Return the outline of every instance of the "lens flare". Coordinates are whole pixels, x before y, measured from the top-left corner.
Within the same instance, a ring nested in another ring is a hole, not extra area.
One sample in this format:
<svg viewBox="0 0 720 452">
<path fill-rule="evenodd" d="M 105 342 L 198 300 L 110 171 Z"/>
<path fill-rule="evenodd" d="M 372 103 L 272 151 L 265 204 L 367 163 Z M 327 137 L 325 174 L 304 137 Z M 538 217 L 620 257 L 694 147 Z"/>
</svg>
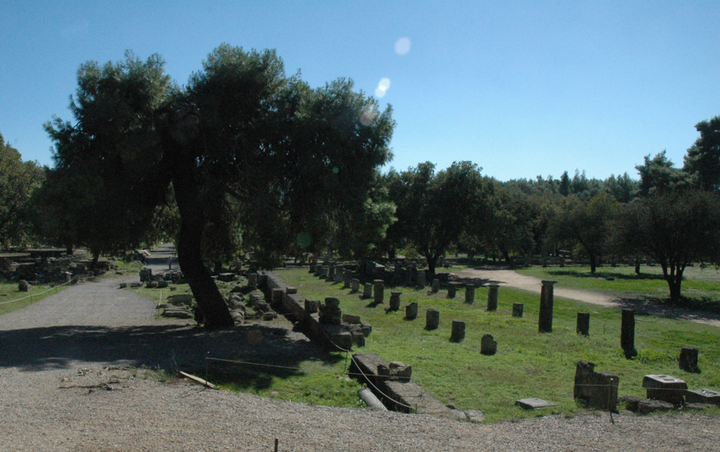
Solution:
<svg viewBox="0 0 720 452">
<path fill-rule="evenodd" d="M 381 79 L 375 91 L 375 95 L 379 98 L 380 98 L 384 97 L 386 93 L 390 86 L 390 81 L 388 78 L 384 78 L 382 79 Z"/>
<path fill-rule="evenodd" d="M 395 52 L 399 55 L 406 55 L 410 50 L 411 46 L 411 42 L 409 38 L 405 37 L 404 37 L 395 42 Z"/>
</svg>

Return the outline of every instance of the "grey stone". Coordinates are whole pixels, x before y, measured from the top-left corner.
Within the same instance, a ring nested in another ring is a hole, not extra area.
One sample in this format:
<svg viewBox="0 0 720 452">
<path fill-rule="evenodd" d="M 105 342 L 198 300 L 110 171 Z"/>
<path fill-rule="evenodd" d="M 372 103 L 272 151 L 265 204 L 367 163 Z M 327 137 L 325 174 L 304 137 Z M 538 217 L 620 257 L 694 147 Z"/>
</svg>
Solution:
<svg viewBox="0 0 720 452">
<path fill-rule="evenodd" d="M 389 305 L 389 310 L 394 311 L 395 311 L 399 310 L 400 306 L 400 297 L 402 293 L 403 292 L 397 291 L 391 291 L 391 295 Z"/>
<path fill-rule="evenodd" d="M 618 396 L 619 378 L 614 374 L 607 372 L 595 372 L 594 369 L 595 364 L 582 360 L 577 363 L 574 385 L 574 398 L 582 400 L 588 407 L 593 408 L 607 410 L 615 410 L 618 402 Z"/>
<path fill-rule="evenodd" d="M 524 307 L 523 303 L 513 303 L 512 317 L 522 318 L 523 316 L 523 311 Z"/>
<path fill-rule="evenodd" d="M 497 311 L 498 303 L 498 291 L 499 285 L 495 284 L 490 284 L 489 286 L 487 306 L 487 311 L 492 312 Z"/>
<path fill-rule="evenodd" d="M 543 280 L 542 283 L 541 297 L 539 318 L 538 325 L 538 331 L 541 333 L 547 333 L 552 332 L 553 316 L 553 305 L 554 301 L 553 286 L 557 281 Z"/>
<path fill-rule="evenodd" d="M 464 340 L 465 336 L 465 322 L 458 320 L 452 320 L 451 336 L 450 341 L 455 342 L 460 342 Z"/>
<path fill-rule="evenodd" d="M 383 303 L 384 297 L 384 280 L 379 279 L 375 279 L 377 280 L 374 280 L 374 302 L 379 304 Z"/>
<path fill-rule="evenodd" d="M 20 280 L 18 284 L 18 290 L 21 292 L 28 292 L 32 291 L 32 285 L 30 284 L 25 280 Z"/>
<path fill-rule="evenodd" d="M 492 355 L 496 354 L 497 350 L 497 343 L 491 334 L 485 334 L 481 340 L 481 354 L 486 355 Z"/>
<path fill-rule="evenodd" d="M 439 279 L 435 278 L 437 279 L 433 279 L 432 283 L 431 290 L 432 293 L 436 293 L 439 292 L 440 287 L 440 283 Z"/>
<path fill-rule="evenodd" d="M 406 314 L 405 318 L 408 320 L 413 320 L 417 318 L 418 312 L 418 303 L 416 302 L 411 302 L 410 304 L 406 306 Z"/>
<path fill-rule="evenodd" d="M 423 270 L 418 270 L 417 273 L 417 286 L 421 288 L 424 288 L 426 283 L 425 275 L 425 271 Z"/>
<path fill-rule="evenodd" d="M 652 399 L 643 399 L 638 402 L 638 406 L 637 411 L 640 414 L 648 414 L 654 412 L 665 412 L 670 411 L 674 408 L 673 404 L 665 401 Z"/>
<path fill-rule="evenodd" d="M 370 283 L 365 283 L 363 289 L 364 289 L 363 294 L 361 298 L 365 299 L 369 299 L 372 298 L 372 291 L 373 285 Z"/>
<path fill-rule="evenodd" d="M 549 408 L 560 406 L 558 404 L 541 399 L 537 398 L 524 398 L 516 401 L 515 405 L 520 407 L 526 410 L 533 410 Z"/>
<path fill-rule="evenodd" d="M 339 306 L 340 301 L 336 298 L 325 298 L 325 305 L 320 305 L 320 314 L 319 323 L 323 324 L 336 325 L 341 325 L 342 315 L 341 308 L 340 310 Z"/>
<path fill-rule="evenodd" d="M 576 329 L 576 333 L 580 335 L 587 336 L 589 335 L 590 317 L 590 313 L 578 312 L 577 315 Z"/>
<path fill-rule="evenodd" d="M 455 297 L 458 283 L 454 282 L 450 282 L 448 285 L 447 298 L 451 299 Z"/>
<path fill-rule="evenodd" d="M 361 320 L 359 315 L 351 314 L 343 314 L 342 319 L 343 322 L 347 324 L 360 324 Z"/>
<path fill-rule="evenodd" d="M 680 369 L 684 370 L 688 372 L 699 372 L 698 361 L 698 349 L 691 347 L 682 347 L 678 363 Z"/>
<path fill-rule="evenodd" d="M 467 284 L 465 287 L 465 303 L 471 304 L 474 303 L 475 297 L 475 286 L 472 284 Z"/>
<path fill-rule="evenodd" d="M 685 393 L 685 398 L 686 402 L 691 403 L 695 403 L 712 404 L 720 406 L 720 392 L 707 389 L 699 389 L 697 390 L 687 390 Z"/>
<path fill-rule="evenodd" d="M 635 311 L 631 309 L 622 309 L 621 336 L 621 348 L 625 351 L 626 357 L 630 358 L 635 355 L 634 337 L 635 335 Z"/>
<path fill-rule="evenodd" d="M 433 330 L 439 328 L 439 311 L 433 308 L 429 308 L 426 313 L 426 330 Z"/>
<path fill-rule="evenodd" d="M 687 385 L 685 381 L 679 379 L 669 375 L 657 374 L 645 375 L 641 386 L 647 390 L 647 398 L 664 401 L 673 404 L 679 404 L 684 402 L 684 395 L 687 389 Z"/>
<path fill-rule="evenodd" d="M 355 293 L 359 292 L 359 279 L 355 278 L 354 278 L 352 279 L 351 280 L 351 293 Z"/>
<path fill-rule="evenodd" d="M 478 410 L 465 410 L 464 412 L 468 421 L 470 422 L 477 423 L 484 422 L 485 418 L 482 412 Z"/>
</svg>

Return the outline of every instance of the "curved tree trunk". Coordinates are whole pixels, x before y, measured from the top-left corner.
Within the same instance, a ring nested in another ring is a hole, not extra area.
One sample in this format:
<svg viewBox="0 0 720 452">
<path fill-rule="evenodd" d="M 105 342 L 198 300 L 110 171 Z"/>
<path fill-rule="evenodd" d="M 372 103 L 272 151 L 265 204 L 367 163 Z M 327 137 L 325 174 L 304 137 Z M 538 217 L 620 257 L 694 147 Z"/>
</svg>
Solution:
<svg viewBox="0 0 720 452">
<path fill-rule="evenodd" d="M 234 326 L 234 322 L 224 301 L 210 273 L 203 263 L 201 243 L 205 222 L 205 217 L 202 204 L 198 195 L 199 187 L 194 183 L 192 159 L 189 165 L 179 161 L 176 176 L 173 181 L 177 205 L 181 219 L 177 253 L 180 266 L 203 315 L 206 328 L 222 328 Z"/>
</svg>

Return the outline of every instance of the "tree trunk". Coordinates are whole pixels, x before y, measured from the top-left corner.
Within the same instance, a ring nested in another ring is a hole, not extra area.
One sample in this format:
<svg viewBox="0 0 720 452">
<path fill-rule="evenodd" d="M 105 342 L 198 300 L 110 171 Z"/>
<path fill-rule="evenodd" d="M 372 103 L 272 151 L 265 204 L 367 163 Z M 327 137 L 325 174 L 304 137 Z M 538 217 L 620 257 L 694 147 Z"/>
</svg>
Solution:
<svg viewBox="0 0 720 452">
<path fill-rule="evenodd" d="M 73 246 L 72 244 L 68 244 L 67 246 L 66 244 L 66 255 L 70 255 L 69 256 L 74 254 Z"/>
<path fill-rule="evenodd" d="M 94 252 L 93 254 L 93 258 L 90 265 L 90 270 L 95 270 L 97 265 L 98 259 L 99 261 L 100 253 L 98 252 Z"/>
<path fill-rule="evenodd" d="M 176 176 L 173 180 L 177 204 L 181 219 L 177 253 L 179 264 L 204 318 L 204 323 L 207 328 L 222 328 L 234 326 L 234 322 L 224 301 L 210 273 L 203 263 L 201 243 L 205 222 L 205 218 L 201 201 L 198 196 L 199 188 L 195 182 L 192 172 L 192 159 L 187 166 L 179 162 Z"/>
<path fill-rule="evenodd" d="M 430 253 L 426 254 L 426 260 L 428 264 L 428 270 L 430 274 L 435 274 L 436 265 L 439 258 L 440 254 L 428 254 Z"/>
</svg>

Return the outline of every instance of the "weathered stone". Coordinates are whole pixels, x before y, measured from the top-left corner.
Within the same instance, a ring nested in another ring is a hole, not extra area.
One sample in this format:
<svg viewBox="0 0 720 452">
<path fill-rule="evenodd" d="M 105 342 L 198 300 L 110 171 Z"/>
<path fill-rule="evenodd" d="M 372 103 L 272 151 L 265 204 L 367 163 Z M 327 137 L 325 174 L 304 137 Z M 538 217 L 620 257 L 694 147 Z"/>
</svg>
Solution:
<svg viewBox="0 0 720 452">
<path fill-rule="evenodd" d="M 175 305 L 191 306 L 193 301 L 193 295 L 189 294 L 178 294 L 176 295 L 172 295 L 167 298 L 168 303 Z"/>
<path fill-rule="evenodd" d="M 127 283 L 123 283 L 125 282 L 121 283 L 120 282 L 119 288 L 126 288 L 128 286 Z"/>
<path fill-rule="evenodd" d="M 384 280 L 380 279 L 376 279 L 375 281 L 374 279 L 374 302 L 379 304 L 383 303 L 384 297 Z"/>
<path fill-rule="evenodd" d="M 371 324 L 366 321 L 361 321 L 360 325 L 364 336 L 367 337 L 371 334 L 372 330 L 372 328 Z"/>
<path fill-rule="evenodd" d="M 325 298 L 325 305 L 319 305 L 320 311 L 319 323 L 323 324 L 336 325 L 341 325 L 342 315 L 341 308 L 340 310 L 339 306 L 340 301 L 336 298 Z"/>
<path fill-rule="evenodd" d="M 589 335 L 590 317 L 589 313 L 578 312 L 577 315 L 576 329 L 576 333 L 580 335 L 587 336 Z"/>
<path fill-rule="evenodd" d="M 497 311 L 498 303 L 498 291 L 499 285 L 495 284 L 489 284 L 488 287 L 489 288 L 488 293 L 487 307 L 487 311 L 492 312 Z"/>
<path fill-rule="evenodd" d="M 25 280 L 20 280 L 18 284 L 18 290 L 21 292 L 28 292 L 32 291 L 32 285 L 30 284 Z"/>
<path fill-rule="evenodd" d="M 286 288 L 286 294 L 290 295 L 293 294 L 297 294 L 298 292 L 298 291 L 297 287 L 289 286 L 287 287 Z"/>
<path fill-rule="evenodd" d="M 417 273 L 417 286 L 421 288 L 424 288 L 426 283 L 425 272 L 424 270 L 418 270 Z"/>
<path fill-rule="evenodd" d="M 474 303 L 475 297 L 475 286 L 472 284 L 466 284 L 465 289 L 465 303 L 471 304 Z"/>
<path fill-rule="evenodd" d="M 344 269 L 343 274 L 343 289 L 345 289 L 351 287 L 351 283 L 352 275 L 351 277 L 352 272 L 348 269 Z"/>
<path fill-rule="evenodd" d="M 624 405 L 627 410 L 633 412 L 638 412 L 638 405 L 640 401 L 645 399 L 635 396 L 625 395 L 619 398 L 621 404 Z"/>
<path fill-rule="evenodd" d="M 230 312 L 230 314 L 236 324 L 240 324 L 244 323 L 245 317 L 245 312 L 244 312 L 240 310 L 234 310 Z"/>
<path fill-rule="evenodd" d="M 465 322 L 458 320 L 452 320 L 451 335 L 450 342 L 460 342 L 464 340 L 465 336 Z"/>
<path fill-rule="evenodd" d="M 341 266 L 337 266 L 339 267 L 336 267 L 335 277 L 334 281 L 337 283 L 343 282 L 344 276 L 344 268 Z"/>
<path fill-rule="evenodd" d="M 167 288 L 169 285 L 167 281 L 163 280 L 159 281 L 157 281 L 157 288 Z"/>
<path fill-rule="evenodd" d="M 277 318 L 278 316 L 276 312 L 272 310 L 263 313 L 263 318 L 265 321 L 269 321 Z"/>
<path fill-rule="evenodd" d="M 451 299 L 455 297 L 458 283 L 454 282 L 450 282 L 448 285 L 447 298 Z"/>
<path fill-rule="evenodd" d="M 174 307 L 172 308 L 166 308 L 163 313 L 163 316 L 168 317 L 180 318 L 187 319 L 193 318 L 193 313 L 188 310 L 183 308 Z"/>
<path fill-rule="evenodd" d="M 426 313 L 426 325 L 425 330 L 433 330 L 439 328 L 439 311 L 433 308 L 429 308 Z"/>
<path fill-rule="evenodd" d="M 284 293 L 283 295 L 283 290 L 280 288 L 274 288 L 272 289 L 271 290 L 271 305 L 275 308 L 281 307 L 282 305 L 283 299 Z"/>
<path fill-rule="evenodd" d="M 403 292 L 397 291 L 391 291 L 391 295 L 389 305 L 389 310 L 394 311 L 395 311 L 399 310 L 400 306 L 400 297 L 402 293 Z"/>
<path fill-rule="evenodd" d="M 538 325 L 538 331 L 541 333 L 548 333 L 552 332 L 553 316 L 553 305 L 554 301 L 553 286 L 557 281 L 543 280 L 542 283 L 541 297 L 539 318 Z"/>
<path fill-rule="evenodd" d="M 373 285 L 370 283 L 365 283 L 363 289 L 363 294 L 361 298 L 365 299 L 369 299 L 372 298 L 372 291 Z"/>
<path fill-rule="evenodd" d="M 143 283 L 134 282 L 130 284 L 131 289 L 132 288 L 139 288 L 143 286 Z"/>
<path fill-rule="evenodd" d="M 360 324 L 361 320 L 361 319 L 359 315 L 351 314 L 343 314 L 342 319 L 343 323 L 350 324 Z"/>
<path fill-rule="evenodd" d="M 416 302 L 411 302 L 410 304 L 406 306 L 406 314 L 405 318 L 408 320 L 413 320 L 417 318 L 418 312 L 418 303 Z"/>
<path fill-rule="evenodd" d="M 485 417 L 481 411 L 477 410 L 465 410 L 464 412 L 468 421 L 474 423 L 478 423 L 483 422 L 485 421 Z"/>
<path fill-rule="evenodd" d="M 652 399 L 659 400 L 674 404 L 681 404 L 684 400 L 684 395 L 687 389 L 687 385 L 685 381 L 679 379 L 669 375 L 645 375 L 641 386 L 647 390 L 647 398 Z"/>
<path fill-rule="evenodd" d="M 248 276 L 248 286 L 253 289 L 257 288 L 258 282 L 258 274 L 256 273 L 248 273 L 247 278 Z"/>
<path fill-rule="evenodd" d="M 524 307 L 523 303 L 513 303 L 512 316 L 513 317 L 522 318 L 523 316 L 523 311 Z"/>
<path fill-rule="evenodd" d="M 355 293 L 359 292 L 359 279 L 355 278 L 352 278 L 351 281 L 351 293 Z"/>
<path fill-rule="evenodd" d="M 140 281 L 143 282 L 151 281 L 152 279 L 152 269 L 148 268 L 144 269 L 141 269 L 139 273 Z"/>
<path fill-rule="evenodd" d="M 674 408 L 673 404 L 665 401 L 652 399 L 643 399 L 638 402 L 638 406 L 637 411 L 640 414 L 648 414 L 654 412 L 665 412 L 670 411 Z"/>
<path fill-rule="evenodd" d="M 635 311 L 631 309 L 623 309 L 622 312 L 621 335 L 621 348 L 624 350 L 626 357 L 630 358 L 636 354 L 634 343 L 635 329 Z"/>
<path fill-rule="evenodd" d="M 687 390 L 685 393 L 685 398 L 686 402 L 691 403 L 696 403 L 711 404 L 720 406 L 720 392 L 715 391 L 708 389 L 700 389 L 696 390 Z"/>
<path fill-rule="evenodd" d="M 365 336 L 361 328 L 358 325 L 358 328 L 353 328 L 350 332 L 352 337 L 353 343 L 354 344 L 359 347 L 364 347 L 365 345 Z"/>
<path fill-rule="evenodd" d="M 234 280 L 236 275 L 233 273 L 221 273 L 218 275 L 218 279 L 221 281 L 226 282 L 230 282 Z"/>
<path fill-rule="evenodd" d="M 595 364 L 582 360 L 577 363 L 574 385 L 574 398 L 581 400 L 587 405 L 587 407 L 606 410 L 615 410 L 618 402 L 618 396 L 619 378 L 614 374 L 607 372 L 595 372 L 594 369 Z"/>
<path fill-rule="evenodd" d="M 682 347 L 678 363 L 679 364 L 679 368 L 688 372 L 692 372 L 696 373 L 699 372 L 698 361 L 698 349 L 691 347 Z"/>
<path fill-rule="evenodd" d="M 336 268 L 334 265 L 330 265 L 329 267 L 328 265 L 328 270 L 326 280 L 329 281 L 334 281 L 335 277 Z"/>
<path fill-rule="evenodd" d="M 304 305 L 306 314 L 313 314 L 318 312 L 319 300 L 305 299 L 305 301 Z"/>
<path fill-rule="evenodd" d="M 439 279 L 435 278 L 432 282 L 431 291 L 432 293 L 436 293 L 439 292 L 440 287 L 440 283 Z"/>
<path fill-rule="evenodd" d="M 316 265 L 314 264 L 310 264 L 309 267 L 309 273 L 315 273 L 316 271 Z"/>
<path fill-rule="evenodd" d="M 481 354 L 486 355 L 492 355 L 496 354 L 497 350 L 497 343 L 491 334 L 485 334 L 481 340 Z"/>
<path fill-rule="evenodd" d="M 319 275 L 321 279 L 323 279 L 327 280 L 329 277 L 329 267 L 327 266 L 322 266 L 321 269 L 320 275 Z"/>
<path fill-rule="evenodd" d="M 156 281 L 150 281 L 146 283 L 146 288 L 157 288 L 158 286 L 158 282 Z"/>
<path fill-rule="evenodd" d="M 555 407 L 559 406 L 558 404 L 551 402 L 546 401 L 542 399 L 536 398 L 524 398 L 516 401 L 515 405 L 520 407 L 526 410 L 534 410 Z"/>
</svg>

